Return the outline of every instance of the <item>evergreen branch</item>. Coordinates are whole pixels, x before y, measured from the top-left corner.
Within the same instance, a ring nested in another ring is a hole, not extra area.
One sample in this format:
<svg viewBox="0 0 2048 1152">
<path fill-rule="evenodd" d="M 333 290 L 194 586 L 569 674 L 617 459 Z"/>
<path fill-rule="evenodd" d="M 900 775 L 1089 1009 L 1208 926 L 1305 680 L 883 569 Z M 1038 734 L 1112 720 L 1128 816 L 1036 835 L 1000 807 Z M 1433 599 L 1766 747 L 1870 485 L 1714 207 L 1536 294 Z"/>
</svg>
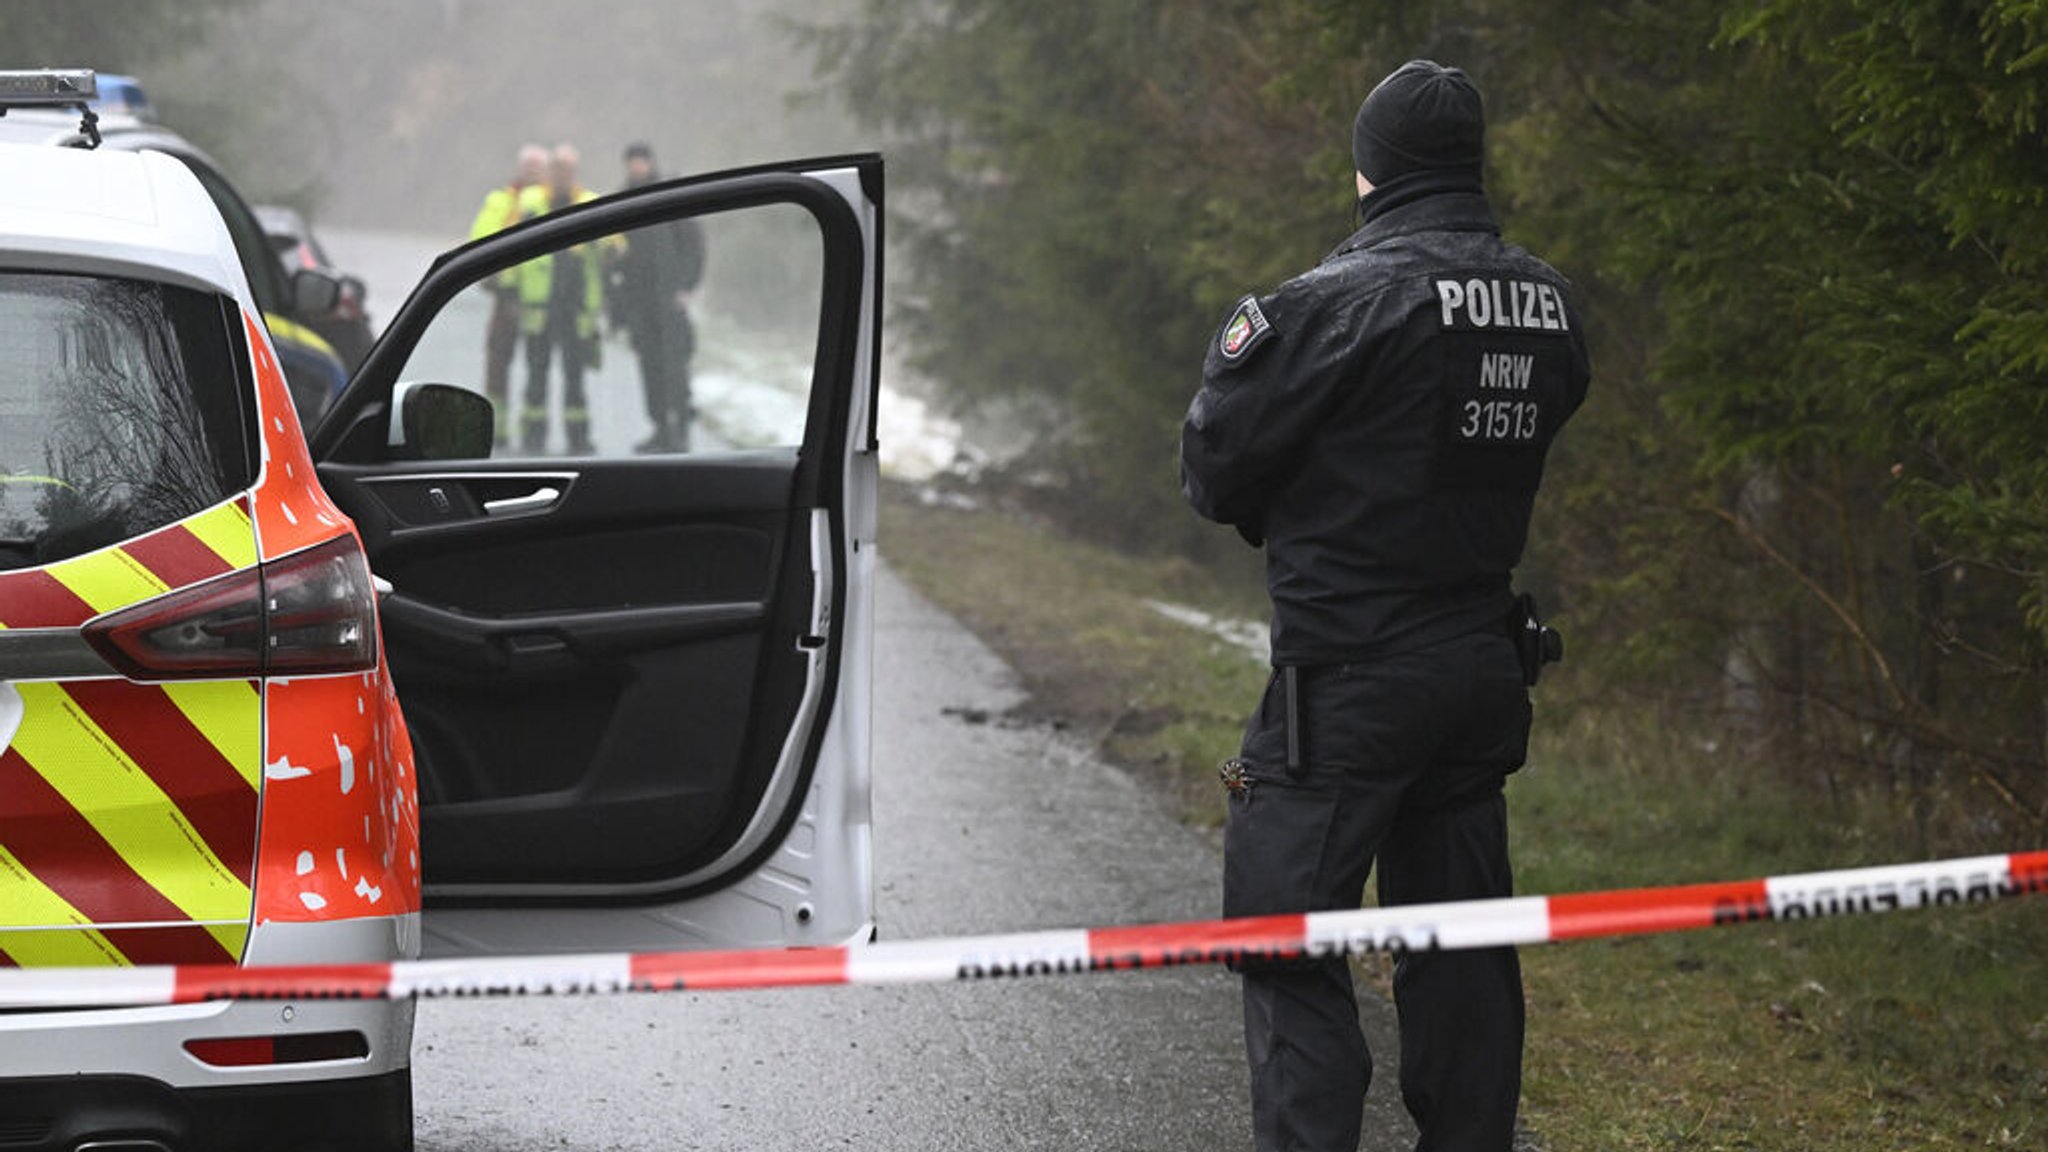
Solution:
<svg viewBox="0 0 2048 1152">
<path fill-rule="evenodd" d="M 1902 712 L 1914 710 L 1915 703 L 1900 685 L 1888 659 L 1857 617 L 1806 572 L 1735 513 L 1717 505 L 1707 505 L 1706 510 L 1732 527 L 1738 536 L 1780 567 L 1819 600 L 1846 630 L 1877 670 L 1895 705 Z"/>
</svg>

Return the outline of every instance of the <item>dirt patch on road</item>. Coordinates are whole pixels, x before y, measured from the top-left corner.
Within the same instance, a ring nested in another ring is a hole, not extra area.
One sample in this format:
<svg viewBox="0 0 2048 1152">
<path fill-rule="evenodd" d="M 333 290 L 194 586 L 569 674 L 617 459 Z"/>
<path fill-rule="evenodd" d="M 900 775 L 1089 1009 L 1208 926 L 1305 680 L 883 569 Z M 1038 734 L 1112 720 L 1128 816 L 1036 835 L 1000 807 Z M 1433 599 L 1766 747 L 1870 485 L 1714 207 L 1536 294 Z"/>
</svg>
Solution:
<svg viewBox="0 0 2048 1152">
<path fill-rule="evenodd" d="M 1176 817 L 1213 826 L 1222 812 L 1214 765 L 1235 751 L 1242 722 L 1262 688 L 1266 670 L 1251 653 L 1218 632 L 1164 616 L 1151 605 L 1162 600 L 1191 605 L 1215 619 L 1248 619 L 1263 609 L 1255 555 L 1240 570 L 1220 575 L 1172 560 L 1135 558 L 1067 538 L 1023 514 L 921 501 L 908 488 L 890 486 L 883 505 L 882 552 L 894 568 L 1001 654 L 1020 675 L 1030 699 L 1003 721 L 1061 725 L 1155 787 Z"/>
</svg>

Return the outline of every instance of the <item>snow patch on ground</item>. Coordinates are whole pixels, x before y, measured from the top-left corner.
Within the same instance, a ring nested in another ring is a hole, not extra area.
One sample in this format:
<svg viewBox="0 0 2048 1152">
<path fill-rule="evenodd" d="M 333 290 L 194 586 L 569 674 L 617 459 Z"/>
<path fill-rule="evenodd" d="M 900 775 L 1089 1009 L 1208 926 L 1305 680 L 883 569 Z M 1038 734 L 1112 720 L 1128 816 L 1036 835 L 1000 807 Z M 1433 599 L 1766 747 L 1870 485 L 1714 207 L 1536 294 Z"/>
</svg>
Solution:
<svg viewBox="0 0 2048 1152">
<path fill-rule="evenodd" d="M 880 465 L 884 475 L 919 484 L 955 466 L 963 454 L 963 431 L 957 421 L 938 415 L 925 400 L 896 391 L 888 386 L 886 369 L 877 417 L 881 451 Z"/>
<path fill-rule="evenodd" d="M 1270 636 L 1268 627 L 1264 622 L 1246 619 L 1227 619 L 1187 606 L 1146 598 L 1144 605 L 1159 615 L 1176 622 L 1208 633 L 1263 663 L 1270 662 Z"/>
</svg>

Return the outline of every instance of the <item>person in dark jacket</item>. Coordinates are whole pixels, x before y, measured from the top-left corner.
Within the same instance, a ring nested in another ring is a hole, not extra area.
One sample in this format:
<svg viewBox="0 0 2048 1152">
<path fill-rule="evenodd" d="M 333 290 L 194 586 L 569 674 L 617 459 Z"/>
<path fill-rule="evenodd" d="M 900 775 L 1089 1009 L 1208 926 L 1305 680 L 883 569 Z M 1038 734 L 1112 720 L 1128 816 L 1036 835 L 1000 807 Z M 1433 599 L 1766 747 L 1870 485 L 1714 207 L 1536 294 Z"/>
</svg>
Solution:
<svg viewBox="0 0 2048 1152">
<path fill-rule="evenodd" d="M 1182 487 L 1193 508 L 1266 549 L 1275 674 L 1224 777 L 1229 791 L 1223 907 L 1231 917 L 1357 908 L 1374 862 L 1381 904 L 1394 905 L 1510 896 L 1504 782 L 1525 758 L 1533 676 L 1510 636 L 1523 626 L 1511 586 L 1550 444 L 1583 399 L 1590 375 L 1581 322 L 1563 276 L 1501 237 L 1482 185 L 1484 118 L 1480 92 L 1460 70 L 1414 60 L 1387 77 L 1361 104 L 1352 139 L 1363 226 L 1319 265 L 1267 295 L 1244 297 L 1214 339 L 1182 433 Z M 1523 1029 L 1521 976 L 1514 950 L 1438 951 L 1426 940 L 1397 955 L 1394 984 L 1401 1034 L 1400 1092 L 1427 1149 L 1509 1149 L 1516 1121 Z M 1354 1152 L 1372 1068 L 1344 959 L 1241 964 L 1255 1141 L 1262 1151 Z"/>
<path fill-rule="evenodd" d="M 690 296 L 701 283 L 705 266 L 705 244 L 701 222 L 691 218 L 630 231 L 617 261 L 612 294 L 614 325 L 628 332 L 639 363 L 647 411 L 653 432 L 636 450 L 645 453 L 688 451 L 693 412 L 690 363 L 697 343 L 689 311 Z M 634 142 L 624 151 L 628 189 L 661 180 L 650 146 Z"/>
</svg>

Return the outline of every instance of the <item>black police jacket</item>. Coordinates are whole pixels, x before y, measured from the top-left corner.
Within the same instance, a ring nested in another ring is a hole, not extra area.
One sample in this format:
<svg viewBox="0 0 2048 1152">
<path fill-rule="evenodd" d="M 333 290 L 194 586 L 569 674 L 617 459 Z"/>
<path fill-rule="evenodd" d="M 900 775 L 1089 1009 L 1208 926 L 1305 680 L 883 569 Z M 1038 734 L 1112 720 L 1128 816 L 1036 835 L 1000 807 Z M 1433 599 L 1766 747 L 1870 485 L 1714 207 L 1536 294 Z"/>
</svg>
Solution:
<svg viewBox="0 0 2048 1152">
<path fill-rule="evenodd" d="M 1182 433 L 1182 491 L 1197 511 L 1266 546 L 1275 665 L 1339 664 L 1400 652 L 1502 625 L 1512 605 L 1510 575 L 1522 555 L 1547 449 L 1584 397 L 1590 373 L 1581 326 L 1565 278 L 1535 256 L 1503 240 L 1483 193 L 1436 193 L 1382 210 L 1317 267 L 1266 295 L 1241 300 L 1213 341 Z"/>
</svg>

